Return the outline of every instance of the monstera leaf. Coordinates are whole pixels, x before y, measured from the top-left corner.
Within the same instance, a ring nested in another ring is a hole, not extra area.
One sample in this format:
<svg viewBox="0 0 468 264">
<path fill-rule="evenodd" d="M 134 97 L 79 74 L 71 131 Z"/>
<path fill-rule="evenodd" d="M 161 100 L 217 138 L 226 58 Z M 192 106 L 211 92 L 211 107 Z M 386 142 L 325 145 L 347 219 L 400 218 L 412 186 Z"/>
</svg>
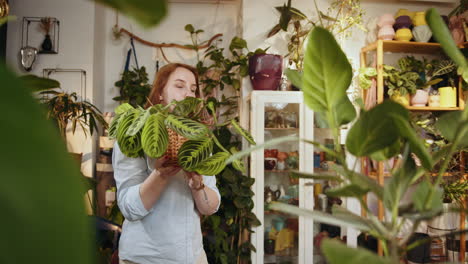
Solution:
<svg viewBox="0 0 468 264">
<path fill-rule="evenodd" d="M 205 160 L 193 169 L 196 172 L 201 175 L 215 175 L 220 173 L 225 167 L 225 162 L 230 155 L 229 153 L 225 152 L 219 152 Z"/>
<path fill-rule="evenodd" d="M 165 120 L 165 124 L 176 132 L 180 135 L 186 138 L 193 140 L 199 140 L 207 136 L 208 132 L 208 128 L 204 125 L 193 120 L 169 114 Z"/>
<path fill-rule="evenodd" d="M 207 138 L 200 140 L 189 140 L 183 144 L 179 150 L 178 155 L 178 162 L 181 167 L 188 171 L 193 171 L 201 162 L 205 160 L 209 157 L 212 152 L 213 148 L 213 140 L 207 137 Z"/>
<path fill-rule="evenodd" d="M 141 132 L 133 136 L 127 136 L 127 132 L 134 120 L 138 117 L 139 113 L 136 109 L 128 112 L 123 116 L 121 121 L 117 130 L 117 140 L 122 153 L 129 157 L 138 157 L 139 153 L 142 148 L 140 138 Z"/>
<path fill-rule="evenodd" d="M 143 128 L 142 135 L 142 146 L 144 151 L 149 157 L 153 158 L 157 158 L 161 156 L 166 152 L 169 141 L 168 133 L 164 124 L 164 117 L 162 113 L 158 113 L 149 116 Z"/>
</svg>

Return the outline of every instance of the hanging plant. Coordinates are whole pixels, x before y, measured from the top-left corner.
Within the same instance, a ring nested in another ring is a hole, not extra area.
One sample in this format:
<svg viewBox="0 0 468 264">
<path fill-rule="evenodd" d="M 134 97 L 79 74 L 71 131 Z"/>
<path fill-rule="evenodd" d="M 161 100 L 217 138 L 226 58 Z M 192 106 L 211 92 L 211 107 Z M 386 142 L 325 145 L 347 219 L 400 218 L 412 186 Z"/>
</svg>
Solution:
<svg viewBox="0 0 468 264">
<path fill-rule="evenodd" d="M 179 102 L 174 101 L 166 106 L 158 104 L 146 109 L 139 107 L 135 108 L 126 102 L 115 109 L 116 116 L 110 126 L 109 137 L 116 138 L 122 153 L 129 157 L 140 157 L 144 155 L 153 158 L 158 158 L 164 155 L 170 147 L 177 145 L 176 139 L 168 134 L 175 133 L 184 138 L 184 142 L 177 151 L 177 157 L 169 157 L 186 171 L 198 173 L 202 175 L 215 175 L 221 172 L 225 167 L 225 161 L 233 154 L 223 147 L 208 125 L 203 123 L 203 113 L 207 107 L 202 99 L 189 97 Z M 250 142 L 255 144 L 252 137 L 233 120 L 226 124 L 212 125 L 215 127 L 229 124 Z M 212 151 L 216 145 L 216 151 Z"/>
<path fill-rule="evenodd" d="M 119 88 L 120 95 L 112 99 L 118 101 L 122 103 L 128 103 L 134 107 L 146 105 L 146 99 L 151 89 L 151 86 L 148 82 L 148 75 L 144 66 L 140 68 L 133 68 L 133 70 L 124 71 L 120 80 L 115 82 L 115 86 Z"/>
</svg>

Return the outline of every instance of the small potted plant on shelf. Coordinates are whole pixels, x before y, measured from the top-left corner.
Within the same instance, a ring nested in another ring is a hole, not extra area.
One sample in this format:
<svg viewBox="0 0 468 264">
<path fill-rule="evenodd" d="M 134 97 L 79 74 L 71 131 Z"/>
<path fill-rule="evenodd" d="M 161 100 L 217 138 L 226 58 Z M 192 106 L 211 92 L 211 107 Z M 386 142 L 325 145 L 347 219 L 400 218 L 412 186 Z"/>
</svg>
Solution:
<svg viewBox="0 0 468 264">
<path fill-rule="evenodd" d="M 391 99 L 403 105 L 408 106 L 409 104 L 409 99 L 410 95 L 415 94 L 417 89 L 416 81 L 419 79 L 419 75 L 415 72 L 406 72 L 389 65 L 384 65 L 384 83 L 386 88 L 388 89 L 387 92 Z"/>
<path fill-rule="evenodd" d="M 213 102 L 206 103 L 200 98 L 189 97 L 179 102 L 175 101 L 166 106 L 159 104 L 154 105 L 146 109 L 140 107 L 134 108 L 130 104 L 124 103 L 115 109 L 116 115 L 109 128 L 109 136 L 116 139 L 123 153 L 129 157 L 139 157 L 145 155 L 151 158 L 158 158 L 166 154 L 172 162 L 187 171 L 194 172 L 204 175 L 216 175 L 226 167 L 225 161 L 232 155 L 231 151 L 226 149 L 210 129 L 210 125 L 204 123 L 204 110 L 213 113 Z M 250 143 L 255 144 L 253 138 L 233 119 L 228 121 L 232 127 Z M 244 171 L 244 166 L 241 160 L 236 160 L 232 166 L 240 171 Z M 216 116 L 212 115 L 216 124 Z M 217 124 L 212 126 L 216 128 Z"/>
</svg>

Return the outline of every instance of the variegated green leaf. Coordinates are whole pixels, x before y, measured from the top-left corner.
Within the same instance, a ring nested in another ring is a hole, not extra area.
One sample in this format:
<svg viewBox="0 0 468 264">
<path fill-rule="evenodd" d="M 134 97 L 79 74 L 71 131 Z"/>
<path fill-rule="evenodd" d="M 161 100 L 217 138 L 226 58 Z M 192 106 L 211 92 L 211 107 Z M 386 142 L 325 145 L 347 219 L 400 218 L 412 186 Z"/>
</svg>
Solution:
<svg viewBox="0 0 468 264">
<path fill-rule="evenodd" d="M 183 116 L 187 116 L 191 113 L 195 113 L 199 111 L 201 106 L 200 104 L 204 101 L 203 100 L 199 98 L 191 97 L 187 97 L 183 100 L 178 102 L 174 108 L 173 113 L 176 115 Z"/>
<path fill-rule="evenodd" d="M 251 144 L 254 145 L 256 145 L 256 143 L 251 134 L 243 128 L 240 125 L 234 118 L 233 120 L 232 118 L 231 123 L 235 130 Z"/>
<path fill-rule="evenodd" d="M 168 115 L 165 121 L 166 125 L 172 129 L 177 133 L 182 136 L 191 140 L 199 140 L 205 138 L 209 132 L 207 126 L 192 120 L 185 118 L 173 115 Z"/>
<path fill-rule="evenodd" d="M 150 115 L 145 124 L 142 131 L 142 146 L 144 151 L 149 157 L 153 158 L 157 158 L 162 156 L 166 152 L 169 142 L 169 138 L 167 130 L 164 123 L 164 118 L 163 114 L 159 113 L 157 114 Z"/>
<path fill-rule="evenodd" d="M 199 140 L 189 140 L 184 143 L 179 150 L 178 155 L 178 162 L 181 167 L 188 171 L 192 171 L 196 167 L 203 161 L 209 157 L 212 152 L 213 148 L 213 142 L 211 138 L 206 137 L 205 139 Z"/>
<path fill-rule="evenodd" d="M 109 128 L 108 135 L 110 138 L 115 139 L 117 136 L 117 130 L 119 123 L 124 115 L 125 114 L 116 114 L 116 115 L 113 119 L 111 123 Z"/>
<path fill-rule="evenodd" d="M 134 107 L 127 103 L 124 103 L 120 105 L 113 111 L 117 114 L 121 114 L 130 110 L 133 110 L 134 108 Z"/>
<path fill-rule="evenodd" d="M 232 166 L 237 170 L 243 173 L 246 173 L 246 170 L 244 162 L 241 160 L 240 160 L 237 159 L 232 162 Z"/>
<path fill-rule="evenodd" d="M 137 133 L 136 135 L 132 136 L 127 136 L 126 132 L 138 115 L 138 112 L 135 110 L 125 115 L 119 123 L 117 130 L 117 140 L 122 153 L 129 157 L 136 157 L 140 156 L 140 151 L 142 148 L 140 137 L 141 133 Z"/>
<path fill-rule="evenodd" d="M 145 124 L 150 115 L 150 113 L 149 109 L 145 110 L 137 110 L 139 111 L 138 115 L 133 122 L 127 131 L 127 136 L 133 136 L 137 134 Z"/>
<path fill-rule="evenodd" d="M 226 165 L 225 164 L 226 159 L 230 156 L 230 154 L 226 152 L 218 152 L 207 159 L 205 160 L 193 169 L 193 170 L 199 174 L 204 175 L 209 175 L 209 176 L 218 174 L 224 169 Z"/>
</svg>

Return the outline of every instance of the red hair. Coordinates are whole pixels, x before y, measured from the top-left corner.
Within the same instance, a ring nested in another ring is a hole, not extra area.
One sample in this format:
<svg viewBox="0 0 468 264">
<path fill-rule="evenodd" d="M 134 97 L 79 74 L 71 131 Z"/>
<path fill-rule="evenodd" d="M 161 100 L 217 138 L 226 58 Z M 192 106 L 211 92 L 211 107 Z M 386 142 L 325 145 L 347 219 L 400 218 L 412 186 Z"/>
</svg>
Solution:
<svg viewBox="0 0 468 264">
<path fill-rule="evenodd" d="M 188 70 L 194 74 L 196 82 L 196 97 L 200 96 L 198 80 L 198 73 L 196 68 L 192 66 L 186 64 L 178 63 L 170 63 L 160 68 L 160 69 L 156 74 L 153 82 L 152 89 L 148 97 L 148 101 L 144 108 L 147 108 L 155 104 L 160 104 L 161 102 L 160 97 L 164 88 L 166 85 L 171 74 L 178 68 L 184 68 Z"/>
</svg>

